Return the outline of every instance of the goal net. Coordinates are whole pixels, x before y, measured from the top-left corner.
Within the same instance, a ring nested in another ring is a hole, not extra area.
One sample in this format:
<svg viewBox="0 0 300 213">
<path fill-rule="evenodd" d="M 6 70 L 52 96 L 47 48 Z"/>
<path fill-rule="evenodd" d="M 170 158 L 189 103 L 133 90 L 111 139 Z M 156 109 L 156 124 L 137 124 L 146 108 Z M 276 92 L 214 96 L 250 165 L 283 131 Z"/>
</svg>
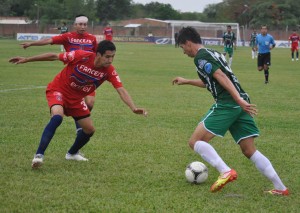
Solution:
<svg viewBox="0 0 300 213">
<path fill-rule="evenodd" d="M 222 41 L 223 34 L 227 29 L 228 24 L 232 27 L 232 31 L 235 32 L 237 40 L 237 45 L 241 45 L 241 39 L 239 25 L 238 23 L 208 23 L 196 21 L 183 21 L 167 20 L 169 21 L 165 21 L 172 27 L 172 44 L 176 43 L 175 42 L 174 36 L 175 32 L 179 32 L 182 27 L 186 27 L 188 26 L 193 27 L 197 30 L 201 37 L 204 42 L 204 45 L 219 45 Z"/>
</svg>

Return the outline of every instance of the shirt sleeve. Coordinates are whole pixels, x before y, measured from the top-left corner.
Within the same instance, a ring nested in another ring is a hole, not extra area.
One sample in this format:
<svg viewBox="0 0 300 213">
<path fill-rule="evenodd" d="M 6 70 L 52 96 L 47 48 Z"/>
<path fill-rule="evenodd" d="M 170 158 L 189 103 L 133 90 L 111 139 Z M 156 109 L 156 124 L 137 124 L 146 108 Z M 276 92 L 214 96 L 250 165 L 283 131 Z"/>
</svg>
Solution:
<svg viewBox="0 0 300 213">
<path fill-rule="evenodd" d="M 274 39 L 271 35 L 271 44 L 275 45 L 276 44 Z"/>
<path fill-rule="evenodd" d="M 59 57 L 59 60 L 63 62 L 65 64 L 69 64 L 73 63 L 72 64 L 76 63 L 82 59 L 82 58 L 87 57 L 89 56 L 91 52 L 89 52 L 82 50 L 74 50 L 76 51 L 72 50 L 74 51 L 68 52 L 60 53 L 58 57 Z"/>
<path fill-rule="evenodd" d="M 57 36 L 53 36 L 52 39 L 52 44 L 62 44 L 62 46 L 65 42 L 66 40 L 67 42 L 66 38 L 66 34 L 61 34 Z"/>
<path fill-rule="evenodd" d="M 123 85 L 120 78 L 118 74 L 113 66 L 111 66 L 107 80 L 112 84 L 115 89 L 122 87 L 123 87 Z"/>
<path fill-rule="evenodd" d="M 233 39 L 231 40 L 236 41 L 236 36 L 234 32 L 233 35 Z"/>
</svg>

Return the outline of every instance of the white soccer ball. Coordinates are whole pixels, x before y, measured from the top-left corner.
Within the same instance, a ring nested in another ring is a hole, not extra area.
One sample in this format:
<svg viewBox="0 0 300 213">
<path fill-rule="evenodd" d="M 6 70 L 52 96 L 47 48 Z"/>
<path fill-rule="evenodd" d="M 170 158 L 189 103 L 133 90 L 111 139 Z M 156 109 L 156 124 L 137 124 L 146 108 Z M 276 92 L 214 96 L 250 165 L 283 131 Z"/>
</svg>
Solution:
<svg viewBox="0 0 300 213">
<path fill-rule="evenodd" d="M 206 181 L 208 177 L 208 169 L 205 164 L 201 163 L 203 162 L 196 161 L 191 163 L 186 167 L 185 174 L 186 178 L 188 182 L 196 184 L 202 183 Z"/>
</svg>

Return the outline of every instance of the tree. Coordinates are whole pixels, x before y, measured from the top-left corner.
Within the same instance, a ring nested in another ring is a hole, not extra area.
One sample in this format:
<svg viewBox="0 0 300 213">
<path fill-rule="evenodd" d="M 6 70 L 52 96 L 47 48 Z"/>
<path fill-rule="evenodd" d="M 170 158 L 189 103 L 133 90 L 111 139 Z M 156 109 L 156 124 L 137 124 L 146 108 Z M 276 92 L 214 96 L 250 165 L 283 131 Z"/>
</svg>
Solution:
<svg viewBox="0 0 300 213">
<path fill-rule="evenodd" d="M 98 0 L 96 4 L 96 13 L 102 24 L 106 24 L 109 20 L 119 20 L 121 19 L 130 17 L 130 12 L 131 6 L 130 8 L 131 2 L 133 0 Z"/>
<path fill-rule="evenodd" d="M 163 20 L 174 19 L 180 19 L 180 14 L 178 11 L 174 10 L 170 4 L 164 4 L 156 2 L 152 2 L 150 3 L 145 5 L 145 8 L 149 17 Z"/>
</svg>

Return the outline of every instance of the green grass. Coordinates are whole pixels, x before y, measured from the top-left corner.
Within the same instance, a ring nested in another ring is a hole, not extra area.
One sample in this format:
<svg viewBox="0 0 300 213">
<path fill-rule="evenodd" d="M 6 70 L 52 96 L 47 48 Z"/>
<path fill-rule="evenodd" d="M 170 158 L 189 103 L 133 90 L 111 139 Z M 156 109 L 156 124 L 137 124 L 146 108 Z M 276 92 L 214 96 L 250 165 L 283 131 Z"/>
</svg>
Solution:
<svg viewBox="0 0 300 213">
<path fill-rule="evenodd" d="M 0 212 L 299 212 L 300 181 L 299 158 L 300 142 L 299 105 L 300 95 L 299 90 L 300 62 L 291 62 L 289 49 L 274 49 L 272 53 L 272 66 L 270 70 L 270 84 L 265 85 L 263 73 L 256 71 L 256 60 L 251 60 L 251 52 L 249 48 L 238 48 L 234 55 L 233 69 L 244 89 L 250 94 L 252 102 L 258 105 L 259 115 L 255 118 L 262 134 L 256 141 L 258 149 L 270 159 L 278 173 L 291 192 L 290 197 L 274 197 L 263 194 L 263 190 L 272 188 L 272 184 L 258 172 L 251 162 L 244 157 L 229 134 L 223 138 L 215 138 L 212 143 L 223 159 L 240 174 L 236 182 L 227 186 L 220 193 L 211 193 L 208 189 L 218 176 L 217 171 L 208 165 L 210 178 L 202 185 L 192 185 L 186 182 L 184 175 L 185 166 L 192 161 L 203 160 L 188 147 L 187 142 L 202 115 L 206 112 L 213 102 L 211 95 L 204 89 L 188 86 L 171 86 L 171 80 L 177 76 L 192 78 L 197 77 L 192 60 L 182 54 L 182 50 L 169 46 L 123 43 L 117 43 L 117 54 L 114 64 L 124 84 L 138 106 L 146 108 L 150 115 L 146 118 L 134 114 L 124 105 L 111 85 L 105 82 L 98 90 L 92 117 L 97 131 L 83 151 L 90 162 L 68 162 L 63 157 L 75 138 L 75 127 L 72 118 L 65 117 L 47 150 L 43 167 L 38 170 L 31 170 L 31 161 L 38 145 L 43 128 L 49 120 L 49 111 L 45 98 L 45 89 L 35 87 L 47 85 L 63 66 L 61 62 L 38 62 L 15 66 L 7 62 L 10 57 L 18 55 L 27 56 L 47 52 L 59 52 L 59 46 L 32 47 L 26 50 L 18 46 L 18 42 L 10 40 L 0 40 L 1 69 L 0 74 L 0 157 Z"/>
</svg>

